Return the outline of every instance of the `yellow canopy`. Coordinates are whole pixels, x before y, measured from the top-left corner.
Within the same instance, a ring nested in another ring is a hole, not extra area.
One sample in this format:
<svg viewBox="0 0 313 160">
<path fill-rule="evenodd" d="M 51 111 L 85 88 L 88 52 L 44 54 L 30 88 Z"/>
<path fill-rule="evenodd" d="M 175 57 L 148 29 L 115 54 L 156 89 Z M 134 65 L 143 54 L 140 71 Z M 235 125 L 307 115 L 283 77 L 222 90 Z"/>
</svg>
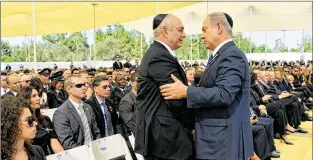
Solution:
<svg viewBox="0 0 313 160">
<path fill-rule="evenodd" d="M 35 11 L 36 31 L 36 35 L 52 34 L 57 33 L 75 32 L 94 28 L 94 7 L 91 2 L 35 2 Z M 130 21 L 158 14 L 158 10 L 161 13 L 191 5 L 200 2 L 125 2 L 97 2 L 95 9 L 95 27 L 101 27 L 112 24 L 116 24 Z M 28 36 L 33 34 L 33 2 L 1 2 L 1 37 Z"/>
</svg>

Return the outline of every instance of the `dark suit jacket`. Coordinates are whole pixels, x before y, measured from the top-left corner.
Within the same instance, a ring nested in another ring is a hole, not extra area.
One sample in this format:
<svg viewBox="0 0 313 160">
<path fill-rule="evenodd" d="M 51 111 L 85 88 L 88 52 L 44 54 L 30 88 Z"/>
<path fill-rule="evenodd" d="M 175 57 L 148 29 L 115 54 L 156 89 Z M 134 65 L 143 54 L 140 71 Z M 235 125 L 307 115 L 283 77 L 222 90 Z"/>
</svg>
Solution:
<svg viewBox="0 0 313 160">
<path fill-rule="evenodd" d="M 249 105 L 250 83 L 249 65 L 245 55 L 242 51 L 235 46 L 234 42 L 231 41 L 222 46 L 218 51 L 207 67 L 203 76 L 199 83 L 199 87 L 188 86 L 187 99 L 188 107 L 196 108 L 196 126 L 196 158 L 201 159 L 223 159 L 240 160 L 247 159 L 253 155 L 253 151 L 252 132 L 249 117 L 250 109 Z"/>
<path fill-rule="evenodd" d="M 85 101 L 85 103 L 90 105 L 92 108 L 95 114 L 96 122 L 101 134 L 101 137 L 105 137 L 107 136 L 105 133 L 105 123 L 103 113 L 100 105 L 94 93 L 89 99 Z M 116 109 L 113 104 L 109 99 L 106 99 L 105 102 L 106 105 L 108 110 L 109 111 L 111 116 L 111 120 L 115 135 L 117 133 L 117 129 L 119 129 L 120 124 L 118 124 L 118 116 L 116 110 Z"/>
<path fill-rule="evenodd" d="M 127 68 L 131 68 L 132 66 L 132 64 L 127 62 L 125 64 L 124 62 L 124 67 Z"/>
<path fill-rule="evenodd" d="M 136 112 L 135 104 L 137 103 L 136 99 L 136 95 L 132 91 L 130 92 L 124 96 L 120 102 L 119 106 L 120 112 L 120 116 L 124 123 L 126 124 L 127 128 L 128 130 L 129 128 L 134 135 L 135 131 L 136 116 Z"/>
<path fill-rule="evenodd" d="M 145 156 L 154 156 L 165 159 L 187 159 L 192 154 L 192 145 L 188 135 L 194 128 L 194 119 L 193 110 L 187 109 L 186 104 L 186 99 L 165 101 L 163 95 L 161 95 L 159 87 L 164 84 L 173 83 L 170 75 L 173 74 L 181 80 L 187 86 L 187 81 L 186 76 L 177 59 L 171 55 L 165 46 L 155 40 L 153 43 L 145 54 L 139 67 L 138 86 L 136 123 L 135 140 L 135 152 Z"/>
<path fill-rule="evenodd" d="M 113 64 L 113 70 L 120 69 L 124 68 L 123 67 L 123 64 L 120 62 L 115 61 Z M 118 64 L 119 62 L 120 66 Z"/>
<path fill-rule="evenodd" d="M 65 91 L 61 90 L 58 95 L 56 91 L 49 90 L 47 94 L 47 101 L 49 102 L 47 102 L 50 109 L 54 108 L 58 108 L 60 106 L 66 101 L 68 97 L 67 98 L 67 93 Z"/>
<path fill-rule="evenodd" d="M 64 148 L 65 150 L 74 148 L 80 146 L 84 145 L 84 132 L 83 123 L 77 111 L 74 106 L 70 101 L 71 100 L 68 100 L 60 106 L 54 113 L 53 120 L 55 131 L 61 144 Z M 101 134 L 97 126 L 95 115 L 91 106 L 87 104 L 83 104 L 83 107 L 87 117 L 93 139 L 94 140 L 101 138 Z"/>
<path fill-rule="evenodd" d="M 27 144 L 25 142 L 24 146 L 28 155 L 28 159 L 31 160 L 45 160 L 47 155 L 46 156 L 43 150 L 40 146 Z"/>
<path fill-rule="evenodd" d="M 1 100 L 2 99 L 9 96 L 14 96 L 15 98 L 15 95 L 11 92 L 13 91 L 8 91 L 8 92 L 1 96 Z"/>
<path fill-rule="evenodd" d="M 124 93 L 122 92 L 120 88 L 116 86 L 113 90 L 112 93 L 111 98 L 114 104 L 114 106 L 118 107 L 117 108 L 118 113 L 119 111 L 119 104 L 121 100 L 127 93 L 126 87 L 124 90 Z"/>
</svg>

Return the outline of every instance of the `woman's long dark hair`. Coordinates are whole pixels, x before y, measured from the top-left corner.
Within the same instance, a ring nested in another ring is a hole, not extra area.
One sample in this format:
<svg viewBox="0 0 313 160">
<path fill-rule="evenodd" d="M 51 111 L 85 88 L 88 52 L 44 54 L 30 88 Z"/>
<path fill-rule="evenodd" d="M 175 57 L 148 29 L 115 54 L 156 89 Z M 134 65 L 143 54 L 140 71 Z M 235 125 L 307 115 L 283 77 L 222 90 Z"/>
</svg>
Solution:
<svg viewBox="0 0 313 160">
<path fill-rule="evenodd" d="M 20 127 L 20 117 L 23 113 L 23 108 L 27 108 L 31 110 L 30 105 L 25 99 L 18 97 L 9 96 L 4 98 L 1 101 L 1 159 L 6 160 L 11 160 L 14 154 L 15 155 L 17 151 L 17 150 L 13 148 L 16 143 L 17 143 L 17 139 L 22 133 L 22 131 Z M 26 140 L 25 143 L 27 143 Z"/>
<path fill-rule="evenodd" d="M 30 86 L 23 88 L 17 95 L 17 97 L 21 97 L 25 99 L 31 103 L 30 100 L 32 95 L 32 91 L 37 89 L 33 88 L 35 87 Z M 45 116 L 41 114 L 40 109 L 41 108 L 34 110 L 36 111 L 31 110 L 31 113 L 34 114 L 38 122 L 38 126 L 43 127 L 41 128 L 45 128 L 47 125 L 47 123 L 45 119 Z M 38 90 L 37 91 L 38 93 Z"/>
<path fill-rule="evenodd" d="M 30 86 L 34 87 L 37 91 L 39 95 L 39 97 L 42 97 L 42 94 L 43 90 L 42 92 L 43 84 L 39 78 L 35 77 L 31 79 L 30 82 Z"/>
</svg>

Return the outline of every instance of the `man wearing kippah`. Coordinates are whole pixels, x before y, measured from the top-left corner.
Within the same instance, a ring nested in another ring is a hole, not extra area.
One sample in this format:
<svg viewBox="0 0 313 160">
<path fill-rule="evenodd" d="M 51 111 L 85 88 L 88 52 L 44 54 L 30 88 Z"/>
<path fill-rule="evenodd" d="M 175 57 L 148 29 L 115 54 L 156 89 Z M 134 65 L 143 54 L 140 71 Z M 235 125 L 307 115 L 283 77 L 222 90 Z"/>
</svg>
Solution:
<svg viewBox="0 0 313 160">
<path fill-rule="evenodd" d="M 161 95 L 159 87 L 162 85 L 172 83 L 171 74 L 177 76 L 185 85 L 189 84 L 187 82 L 186 76 L 176 57 L 175 50 L 180 48 L 185 37 L 184 27 L 181 20 L 175 16 L 170 14 L 158 14 L 153 21 L 153 30 L 155 40 L 145 54 L 139 67 L 137 105 L 137 115 L 135 137 L 135 152 L 141 154 L 148 160 L 170 159 L 175 160 L 183 160 L 191 158 L 192 154 L 192 137 L 191 133 L 194 128 L 194 120 L 193 109 L 187 109 L 187 104 L 186 99 L 174 100 L 165 100 Z"/>
<path fill-rule="evenodd" d="M 198 85 L 199 86 L 188 86 L 184 84 L 174 76 L 171 76 L 176 83 L 161 86 L 161 92 L 166 100 L 174 100 L 187 98 L 187 107 L 195 109 L 196 159 L 215 160 L 246 160 L 253 156 L 252 130 L 250 125 L 249 112 L 249 100 L 250 86 L 249 65 L 245 55 L 234 43 L 232 39 L 232 33 L 233 23 L 232 19 L 227 13 L 216 12 L 208 15 L 203 23 L 201 37 L 207 47 L 212 53 L 207 63 L 206 69 Z"/>
</svg>

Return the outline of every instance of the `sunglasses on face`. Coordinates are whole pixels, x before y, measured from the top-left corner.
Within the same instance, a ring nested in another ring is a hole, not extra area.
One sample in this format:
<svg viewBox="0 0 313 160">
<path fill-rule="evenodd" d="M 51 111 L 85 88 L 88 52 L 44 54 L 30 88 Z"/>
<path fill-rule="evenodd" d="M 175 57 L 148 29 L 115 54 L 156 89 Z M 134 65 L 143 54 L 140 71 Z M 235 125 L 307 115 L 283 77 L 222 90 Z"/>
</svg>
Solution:
<svg viewBox="0 0 313 160">
<path fill-rule="evenodd" d="M 23 82 L 29 83 L 31 81 L 29 80 L 24 80 L 26 81 L 20 81 Z"/>
<path fill-rule="evenodd" d="M 86 86 L 86 83 L 81 83 L 79 84 L 78 84 L 72 85 L 77 88 L 81 88 Z"/>
<path fill-rule="evenodd" d="M 33 116 L 29 117 L 26 119 L 27 124 L 28 122 L 29 127 L 33 127 L 34 126 L 34 122 L 36 122 L 36 118 Z"/>
<path fill-rule="evenodd" d="M 108 89 L 106 88 L 111 87 L 111 85 L 105 85 L 101 87 L 104 89 Z"/>
</svg>

